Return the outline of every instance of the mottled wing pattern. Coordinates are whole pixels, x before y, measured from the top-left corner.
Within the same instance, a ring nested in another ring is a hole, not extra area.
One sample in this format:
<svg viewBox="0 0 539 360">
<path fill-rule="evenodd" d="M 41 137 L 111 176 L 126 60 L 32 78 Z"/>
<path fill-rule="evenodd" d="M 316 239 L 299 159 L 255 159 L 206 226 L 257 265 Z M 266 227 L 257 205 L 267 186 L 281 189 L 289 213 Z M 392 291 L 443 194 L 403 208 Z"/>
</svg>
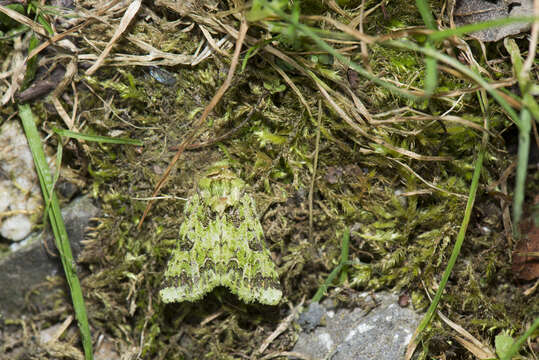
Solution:
<svg viewBox="0 0 539 360">
<path fill-rule="evenodd" d="M 214 184 L 204 178 L 204 190 L 192 196 L 185 205 L 186 218 L 180 229 L 180 240 L 177 248 L 173 250 L 165 275 L 164 286 L 160 293 L 162 299 L 165 303 L 186 301 L 197 301 L 217 286 L 226 286 L 242 300 L 248 303 L 257 301 L 263 304 L 274 305 L 281 299 L 282 293 L 279 287 L 278 275 L 269 251 L 265 244 L 262 227 L 257 217 L 254 199 L 243 192 L 243 182 L 235 177 L 232 182 L 229 175 L 226 179 L 217 178 Z"/>
<path fill-rule="evenodd" d="M 256 215 L 256 209 L 254 201 L 250 196 L 244 194 L 241 198 L 241 206 L 234 210 L 238 213 L 229 213 L 227 221 L 222 222 L 222 232 L 228 234 L 227 238 L 233 239 L 233 241 L 224 241 L 221 246 L 223 259 L 227 262 L 222 270 L 221 277 L 221 285 L 226 286 L 242 300 L 248 303 L 256 301 L 265 304 L 274 305 L 278 303 L 282 295 L 279 285 L 278 275 L 270 253 L 265 244 L 262 227 Z"/>
<path fill-rule="evenodd" d="M 211 264 L 211 259 L 219 258 L 219 241 L 213 237 L 215 224 L 205 227 L 202 218 L 204 214 L 204 207 L 201 203 L 199 195 L 195 194 L 188 201 L 185 206 L 186 219 L 180 227 L 180 240 L 177 248 L 173 250 L 165 274 L 165 282 L 160 294 L 165 303 L 188 301 L 195 301 L 201 299 L 205 293 L 209 292 L 219 283 L 218 274 L 215 268 L 215 264 Z"/>
</svg>

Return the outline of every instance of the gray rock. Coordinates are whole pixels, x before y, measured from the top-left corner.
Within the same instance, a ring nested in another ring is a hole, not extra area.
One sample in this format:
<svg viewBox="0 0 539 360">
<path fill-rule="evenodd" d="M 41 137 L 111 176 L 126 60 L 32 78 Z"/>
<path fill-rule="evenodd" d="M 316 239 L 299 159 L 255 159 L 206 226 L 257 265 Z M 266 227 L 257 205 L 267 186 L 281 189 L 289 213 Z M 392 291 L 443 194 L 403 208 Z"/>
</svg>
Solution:
<svg viewBox="0 0 539 360">
<path fill-rule="evenodd" d="M 35 170 L 32 156 L 26 138 L 19 121 L 9 121 L 0 125 L 0 174 L 0 213 L 2 217 L 0 224 L 0 236 L 13 241 L 20 241 L 30 234 L 32 228 L 41 217 L 42 200 L 41 193 Z"/>
<path fill-rule="evenodd" d="M 533 13 L 533 0 L 468 0 L 464 1 L 457 1 L 453 13 L 456 26 L 462 26 L 470 24 L 476 24 L 484 21 L 501 19 L 511 17 L 517 18 L 531 16 Z M 492 27 L 471 33 L 470 35 L 482 41 L 490 42 L 491 41 L 498 41 L 506 37 L 518 34 L 529 30 L 531 26 L 531 22 L 524 23 L 522 22 L 516 22 L 500 26 Z"/>
<path fill-rule="evenodd" d="M 314 302 L 309 305 L 308 309 L 299 316 L 298 322 L 304 332 L 310 332 L 320 325 L 321 325 L 323 319 L 327 312 L 325 308 L 318 302 Z"/>
<path fill-rule="evenodd" d="M 293 351 L 304 355 L 308 358 L 317 359 L 346 360 L 361 360 L 365 359 L 390 360 L 403 359 L 406 347 L 422 316 L 409 308 L 403 308 L 398 305 L 398 295 L 387 293 L 376 293 L 375 297 L 377 306 L 368 310 L 357 308 L 352 310 L 342 309 L 336 311 L 324 309 L 324 315 L 319 314 L 322 306 L 309 307 L 310 315 L 302 315 L 307 328 L 301 332 Z M 319 326 L 311 332 L 306 331 L 323 318 L 326 326 Z M 372 302 L 371 296 L 367 293 L 361 295 L 368 302 Z M 310 319 L 306 323 L 305 319 Z"/>
<path fill-rule="evenodd" d="M 25 308 L 25 296 L 27 292 L 43 282 L 47 276 L 63 274 L 60 258 L 51 256 L 44 247 L 43 242 L 47 243 L 50 251 L 56 253 L 51 231 L 47 231 L 35 235 L 31 235 L 25 240 L 12 246 L 13 252 L 0 256 L 0 305 L 0 318 L 9 318 L 18 316 Z M 99 210 L 88 196 L 84 196 L 75 199 L 61 211 L 70 241 L 75 260 L 81 249 L 81 241 L 84 237 L 85 230 L 89 223 L 90 219 L 98 215 Z M 44 297 L 41 288 L 38 296 Z"/>
</svg>

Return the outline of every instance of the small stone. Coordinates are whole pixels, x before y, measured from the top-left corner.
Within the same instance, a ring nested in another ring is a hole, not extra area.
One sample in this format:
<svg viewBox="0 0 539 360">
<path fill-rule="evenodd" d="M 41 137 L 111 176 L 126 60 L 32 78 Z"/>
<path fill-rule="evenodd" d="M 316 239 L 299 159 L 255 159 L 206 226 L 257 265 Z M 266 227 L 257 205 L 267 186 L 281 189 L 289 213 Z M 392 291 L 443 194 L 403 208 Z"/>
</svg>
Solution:
<svg viewBox="0 0 539 360">
<path fill-rule="evenodd" d="M 326 311 L 324 307 L 317 302 L 314 302 L 309 305 L 308 309 L 299 316 L 298 322 L 302 329 L 306 332 L 310 332 L 320 325 L 322 321 L 322 317 L 325 315 Z"/>
<path fill-rule="evenodd" d="M 331 184 L 335 184 L 341 181 L 343 174 L 343 169 L 339 167 L 336 167 L 332 166 L 327 168 L 326 174 L 325 178 L 327 182 Z"/>
<path fill-rule="evenodd" d="M 28 217 L 28 216 L 19 214 L 12 216 L 3 221 L 2 225 L 0 228 L 0 235 L 5 238 L 10 239 L 14 241 L 19 241 L 25 238 L 31 231 L 32 227 L 32 223 Z"/>
<path fill-rule="evenodd" d="M 0 127 L 0 172 L 0 236 L 12 241 L 20 241 L 30 234 L 31 230 L 41 218 L 43 204 L 41 192 L 34 166 L 32 155 L 22 128 L 18 121 L 4 122 Z M 53 167 L 55 163 L 48 158 L 49 165 Z"/>
<path fill-rule="evenodd" d="M 412 337 L 413 333 L 422 316 L 409 308 L 403 308 L 397 305 L 398 295 L 384 292 L 376 293 L 376 308 L 364 309 L 360 307 L 353 309 L 338 309 L 332 315 L 321 305 L 311 305 L 303 317 L 309 319 L 308 324 L 312 327 L 315 323 L 319 325 L 310 331 L 302 324 L 302 329 L 293 351 L 307 358 L 317 359 L 349 360 L 347 359 L 368 360 L 372 359 L 381 360 L 389 360 L 402 359 L 407 345 Z M 359 296 L 372 299 L 371 294 L 364 293 Z M 319 320 L 326 320 L 323 325 Z"/>
<path fill-rule="evenodd" d="M 400 295 L 399 294 L 398 303 L 400 307 L 405 307 L 409 306 L 410 300 L 410 296 L 406 293 L 404 293 Z"/>
<path fill-rule="evenodd" d="M 28 309 L 37 306 L 49 296 L 54 289 L 39 287 L 37 285 L 44 282 L 48 276 L 52 276 L 63 272 L 61 268 L 61 262 L 59 256 L 51 256 L 48 251 L 55 252 L 54 245 L 49 246 L 47 250 L 43 244 L 47 238 L 54 236 L 50 230 L 35 232 L 22 241 L 14 243 L 10 246 L 11 252 L 0 254 L 0 305 L 0 319 L 15 318 Z M 73 255 L 75 261 L 80 252 L 86 230 L 93 218 L 99 216 L 99 210 L 89 196 L 76 198 L 62 209 L 62 216 L 64 220 Z M 64 290 L 64 283 L 59 287 Z M 5 358 L 0 355 L 0 360 Z M 30 292 L 33 296 L 27 296 Z"/>
</svg>

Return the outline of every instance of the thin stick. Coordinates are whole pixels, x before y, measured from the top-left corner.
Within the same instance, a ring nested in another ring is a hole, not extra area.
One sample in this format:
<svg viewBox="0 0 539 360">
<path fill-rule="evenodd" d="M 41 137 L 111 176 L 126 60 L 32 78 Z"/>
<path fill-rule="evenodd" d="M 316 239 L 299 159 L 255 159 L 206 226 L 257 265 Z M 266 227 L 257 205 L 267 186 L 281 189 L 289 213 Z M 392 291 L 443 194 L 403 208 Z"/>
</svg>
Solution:
<svg viewBox="0 0 539 360">
<path fill-rule="evenodd" d="M 239 34 L 236 42 L 236 46 L 229 71 L 226 79 L 222 86 L 218 90 L 198 120 L 193 126 L 193 130 L 180 145 L 175 155 L 156 186 L 152 195 L 154 198 L 167 180 L 172 169 L 184 151 L 198 133 L 204 122 L 210 113 L 220 100 L 230 85 L 237 66 L 238 65 L 241 48 L 243 44 L 248 27 L 244 17 L 242 16 Z M 146 207 L 139 223 L 136 229 L 140 230 L 145 218 L 152 206 L 153 201 L 149 201 Z"/>
<path fill-rule="evenodd" d="M 245 124 L 249 122 L 255 112 L 255 111 L 259 110 L 261 102 L 266 96 L 261 96 L 258 101 L 256 105 L 250 111 L 246 117 L 238 126 L 224 134 L 220 136 L 205 142 L 192 144 L 188 145 L 187 149 L 191 150 L 198 149 L 210 146 L 216 143 L 228 138 L 233 135 L 246 125 Z"/>
<path fill-rule="evenodd" d="M 315 183 L 317 169 L 319 149 L 320 137 L 320 129 L 321 125 L 322 111 L 321 100 L 319 100 L 318 107 L 318 126 L 317 130 L 314 156 L 313 165 L 313 172 L 310 185 L 308 201 L 309 201 L 309 238 L 311 243 L 313 243 L 313 195 Z"/>
<path fill-rule="evenodd" d="M 421 322 L 415 331 L 407 347 L 405 358 L 407 360 L 411 359 L 414 352 L 418 344 L 417 338 L 428 325 L 436 311 L 438 305 L 441 299 L 454 266 L 455 265 L 465 238 L 479 185 L 480 175 L 483 168 L 483 162 L 487 150 L 488 140 L 488 132 L 484 132 L 482 138 L 481 147 L 476 161 L 471 183 L 467 202 L 464 214 L 454 247 L 433 300 Z M 484 126 L 488 131 L 488 123 L 485 118 Z M 485 102 L 485 95 L 479 99 Z"/>
<path fill-rule="evenodd" d="M 253 355 L 254 356 L 262 354 L 273 341 L 280 335 L 289 328 L 291 324 L 297 317 L 299 313 L 300 308 L 302 307 L 306 297 L 303 297 L 299 304 L 292 308 L 289 315 L 284 319 L 280 323 L 276 329 L 266 338 L 259 348 Z"/>
</svg>

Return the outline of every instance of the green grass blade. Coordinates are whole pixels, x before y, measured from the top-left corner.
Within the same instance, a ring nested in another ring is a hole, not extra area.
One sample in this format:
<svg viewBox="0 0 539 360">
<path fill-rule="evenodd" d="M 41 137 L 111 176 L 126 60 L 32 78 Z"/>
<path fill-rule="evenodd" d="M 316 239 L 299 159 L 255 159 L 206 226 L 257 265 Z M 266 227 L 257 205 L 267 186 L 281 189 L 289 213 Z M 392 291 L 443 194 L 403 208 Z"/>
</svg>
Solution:
<svg viewBox="0 0 539 360">
<path fill-rule="evenodd" d="M 515 188 L 513 198 L 513 235 L 517 241 L 520 237 L 519 225 L 522 215 L 522 209 L 524 204 L 525 192 L 525 186 L 530 144 L 530 136 L 532 121 L 532 113 L 533 109 L 537 108 L 537 103 L 531 93 L 533 83 L 530 79 L 529 72 L 523 69 L 523 60 L 517 43 L 512 39 L 505 39 L 504 42 L 505 49 L 509 52 L 513 66 L 513 72 L 518 81 L 519 87 L 523 97 L 523 101 L 524 106 L 520 113 L 519 139 L 518 152 L 518 162 L 516 171 Z"/>
<path fill-rule="evenodd" d="M 516 172 L 515 187 L 513 201 L 513 233 L 517 240 L 520 236 L 519 225 L 522 215 L 522 211 L 525 195 L 525 183 L 527 175 L 527 171 L 530 143 L 531 121 L 532 121 L 530 112 L 524 107 L 521 112 L 521 117 L 520 122 L 521 126 L 519 130 L 518 161 Z"/>
<path fill-rule="evenodd" d="M 416 330 L 409 346 L 414 342 L 416 337 L 428 326 L 435 312 L 440 301 L 450 275 L 460 253 L 461 248 L 463 244 L 470 219 L 476 196 L 484 158 L 486 153 L 488 142 L 488 132 L 484 132 L 483 134 L 481 146 L 475 166 L 470 187 L 468 200 L 466 206 L 463 218 L 452 253 L 443 274 L 440 284 L 432 301 L 425 315 Z M 486 96 L 479 100 L 484 111 L 487 102 Z M 488 121 L 486 125 L 488 131 Z"/>
<path fill-rule="evenodd" d="M 84 140 L 95 142 L 106 143 L 119 144 L 130 145 L 143 146 L 143 142 L 139 140 L 134 139 L 122 138 L 114 138 L 102 136 L 85 134 L 80 133 L 68 130 L 53 127 L 53 131 L 57 134 L 64 137 L 74 138 Z"/>
<path fill-rule="evenodd" d="M 316 293 L 313 297 L 311 301 L 314 302 L 319 302 L 324 295 L 328 287 L 341 272 L 349 263 L 348 259 L 349 255 L 349 250 L 350 230 L 347 228 L 343 234 L 340 261 L 336 268 L 332 271 L 324 283 L 319 288 Z"/>
<path fill-rule="evenodd" d="M 428 29 L 434 30 L 436 29 L 436 25 L 430 9 L 426 1 L 427 0 L 416 0 L 416 6 L 422 17 L 422 19 Z"/>
<path fill-rule="evenodd" d="M 315 34 L 309 27 L 299 23 L 296 24 L 299 30 L 299 31 L 310 37 L 322 50 L 326 51 L 332 55 L 342 63 L 347 65 L 364 77 L 376 84 L 383 87 L 396 94 L 403 97 L 415 100 L 422 98 L 406 91 L 404 91 L 398 87 L 380 79 L 374 75 L 370 73 L 360 65 L 352 61 L 348 58 L 344 56 Z"/>
<path fill-rule="evenodd" d="M 42 6 L 36 1 L 32 1 L 28 4 L 27 11 L 28 14 L 33 13 L 35 14 L 34 18 L 34 22 L 35 21 L 42 25 L 50 36 L 53 36 L 54 34 L 53 28 L 50 24 L 42 14 Z"/>
<path fill-rule="evenodd" d="M 93 360 L 92 344 L 90 332 L 85 305 L 79 281 L 74 268 L 75 263 L 72 254 L 68 237 L 62 217 L 58 200 L 54 192 L 51 192 L 53 184 L 53 179 L 43 151 L 40 137 L 34 121 L 34 117 L 29 105 L 19 105 L 19 115 L 31 150 L 42 191 L 45 202 L 51 204 L 48 210 L 48 215 L 54 235 L 56 244 L 71 293 L 74 310 L 81 333 L 82 341 L 86 360 Z"/>
<path fill-rule="evenodd" d="M 425 57 L 425 64 L 426 67 L 425 72 L 425 78 L 424 83 L 425 81 L 424 91 L 427 96 L 432 96 L 434 93 L 437 87 L 438 75 L 437 60 L 431 57 Z M 425 45 L 429 47 L 433 47 L 430 43 Z"/>
<path fill-rule="evenodd" d="M 425 57 L 425 77 L 424 81 L 425 85 L 424 90 L 427 96 L 432 96 L 437 87 L 438 73 L 437 64 L 437 60 L 429 56 Z M 422 17 L 423 21 L 428 29 L 432 30 L 436 30 L 436 25 L 433 17 L 426 1 L 424 0 L 416 0 L 416 5 Z M 434 46 L 430 37 L 425 46 L 433 50 Z"/>
<path fill-rule="evenodd" d="M 432 57 L 451 66 L 470 78 L 487 91 L 504 109 L 509 115 L 513 121 L 518 126 L 520 126 L 519 116 L 504 98 L 485 80 L 476 72 L 462 64 L 457 60 L 441 53 L 433 49 L 419 46 L 409 41 L 404 40 L 398 41 L 391 40 L 386 42 L 388 45 L 400 48 L 416 51 Z"/>
<path fill-rule="evenodd" d="M 485 29 L 500 26 L 516 23 L 524 23 L 529 22 L 531 23 L 537 20 L 537 17 L 508 17 L 499 19 L 491 20 L 474 24 L 466 25 L 461 26 L 454 29 L 449 29 L 437 31 L 431 34 L 429 34 L 429 38 L 433 41 L 440 41 L 452 36 L 459 36 Z"/>
<path fill-rule="evenodd" d="M 528 338 L 532 336 L 535 330 L 539 328 L 539 317 L 537 318 L 536 318 L 533 324 L 529 327 L 527 331 L 523 334 L 514 342 L 505 355 L 501 360 L 509 360 L 513 359 L 513 356 L 516 356 L 518 351 Z"/>
</svg>

